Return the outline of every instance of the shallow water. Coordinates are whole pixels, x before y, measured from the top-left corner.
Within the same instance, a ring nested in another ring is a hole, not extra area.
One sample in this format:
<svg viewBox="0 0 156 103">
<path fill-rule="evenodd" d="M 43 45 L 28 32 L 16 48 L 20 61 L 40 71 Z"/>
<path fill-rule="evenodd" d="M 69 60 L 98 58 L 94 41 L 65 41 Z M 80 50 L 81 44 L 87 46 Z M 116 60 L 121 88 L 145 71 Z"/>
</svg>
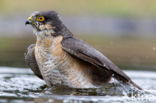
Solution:
<svg viewBox="0 0 156 103">
<path fill-rule="evenodd" d="M 47 88 L 43 89 L 45 82 L 34 76 L 31 70 L 26 68 L 18 68 L 0 67 L 0 103 L 24 103 L 22 102 L 31 103 L 82 103 L 104 103 L 102 102 L 109 103 L 135 103 L 133 102 L 140 103 L 147 102 L 147 103 L 151 102 L 155 103 L 156 101 L 156 72 L 144 71 L 125 71 L 133 80 L 134 81 L 144 89 L 144 91 L 133 90 L 138 93 L 134 93 L 135 95 L 134 97 L 133 94 L 129 95 L 129 92 L 133 89 L 130 87 L 126 86 L 126 90 L 125 87 L 116 83 L 111 83 L 104 88 L 102 89 L 96 90 L 92 89 L 86 90 L 74 90 L 67 88 L 61 88 L 63 87 L 53 89 Z"/>
</svg>

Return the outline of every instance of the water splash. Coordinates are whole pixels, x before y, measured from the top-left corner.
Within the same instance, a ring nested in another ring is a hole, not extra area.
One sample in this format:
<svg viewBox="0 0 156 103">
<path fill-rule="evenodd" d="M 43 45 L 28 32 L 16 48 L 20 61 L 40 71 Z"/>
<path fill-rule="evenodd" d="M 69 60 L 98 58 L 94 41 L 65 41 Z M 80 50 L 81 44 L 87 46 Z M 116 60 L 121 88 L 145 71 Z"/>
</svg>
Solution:
<svg viewBox="0 0 156 103">
<path fill-rule="evenodd" d="M 1 67 L 0 70 L 0 102 L 8 102 L 8 101 L 20 103 L 26 102 L 30 103 L 35 101 L 40 102 L 45 102 L 49 103 L 59 101 L 62 103 L 72 102 L 76 103 L 91 102 L 101 103 L 104 102 L 108 103 L 119 102 L 127 102 L 125 103 L 131 102 L 135 103 L 133 102 L 141 103 L 144 101 L 148 102 L 152 102 L 154 103 L 156 100 L 156 86 L 155 88 L 156 82 L 156 72 L 138 71 L 125 71 L 134 81 L 142 87 L 145 91 L 140 91 L 129 86 L 122 85 L 122 84 L 115 81 L 111 82 L 107 84 L 102 88 L 96 89 L 73 89 L 65 87 L 59 87 L 51 89 L 49 88 L 44 89 L 42 88 L 45 84 L 46 83 L 35 76 L 34 76 L 30 69 L 22 68 L 15 68 Z"/>
</svg>

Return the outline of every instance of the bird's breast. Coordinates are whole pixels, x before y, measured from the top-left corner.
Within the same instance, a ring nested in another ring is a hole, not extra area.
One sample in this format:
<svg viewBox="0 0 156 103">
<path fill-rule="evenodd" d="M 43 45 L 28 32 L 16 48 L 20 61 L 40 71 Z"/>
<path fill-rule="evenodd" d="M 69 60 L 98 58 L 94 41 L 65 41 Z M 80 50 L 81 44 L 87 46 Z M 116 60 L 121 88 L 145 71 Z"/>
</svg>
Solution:
<svg viewBox="0 0 156 103">
<path fill-rule="evenodd" d="M 86 65 L 70 55 L 62 49 L 62 47 L 61 42 L 63 38 L 61 37 L 57 37 L 55 38 L 48 38 L 44 40 L 40 41 L 38 41 L 36 46 L 35 49 L 35 55 L 39 68 L 44 79 L 49 86 L 52 84 L 61 84 L 70 86 L 76 88 L 93 88 L 94 86 L 92 83 L 92 82 L 88 73 L 90 72 L 88 71 L 90 67 Z"/>
</svg>

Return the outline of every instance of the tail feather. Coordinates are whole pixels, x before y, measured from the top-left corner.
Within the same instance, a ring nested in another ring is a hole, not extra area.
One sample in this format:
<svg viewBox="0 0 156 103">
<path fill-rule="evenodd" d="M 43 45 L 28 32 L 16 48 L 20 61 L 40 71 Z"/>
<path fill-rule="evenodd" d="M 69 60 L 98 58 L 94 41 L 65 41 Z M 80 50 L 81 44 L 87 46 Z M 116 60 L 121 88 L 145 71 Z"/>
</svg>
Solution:
<svg viewBox="0 0 156 103">
<path fill-rule="evenodd" d="M 144 90 L 134 82 L 131 80 L 130 79 L 129 84 L 133 84 L 132 85 L 140 90 Z"/>
<path fill-rule="evenodd" d="M 118 80 L 123 82 L 124 83 L 129 84 L 127 85 L 132 85 L 140 90 L 144 90 L 134 82 L 128 77 L 129 78 L 126 78 L 120 75 L 114 75 L 114 77 Z"/>
</svg>

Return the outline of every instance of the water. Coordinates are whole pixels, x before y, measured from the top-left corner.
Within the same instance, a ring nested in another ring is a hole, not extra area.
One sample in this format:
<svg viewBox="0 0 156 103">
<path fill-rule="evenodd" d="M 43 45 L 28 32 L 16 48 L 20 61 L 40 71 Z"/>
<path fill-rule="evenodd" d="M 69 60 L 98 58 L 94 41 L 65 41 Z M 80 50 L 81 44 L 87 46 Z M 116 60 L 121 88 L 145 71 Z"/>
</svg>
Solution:
<svg viewBox="0 0 156 103">
<path fill-rule="evenodd" d="M 31 70 L 30 69 L 22 68 L 18 68 L 0 67 L 0 103 L 35 103 L 86 103 L 104 103 L 102 102 L 109 103 L 135 103 L 133 102 L 140 103 L 146 102 L 148 103 L 150 102 L 155 103 L 156 101 L 156 72 L 144 71 L 125 71 L 136 83 L 142 87 L 145 91 L 143 91 L 133 90 L 138 93 L 134 93 L 135 96 L 132 96 L 128 95 L 132 89 L 132 88 L 127 86 L 125 90 L 123 86 L 118 84 L 112 83 L 111 83 L 105 87 L 107 88 L 96 90 L 92 89 L 88 90 L 74 90 L 67 88 L 63 87 L 65 88 L 60 87 L 52 89 L 48 88 L 43 89 L 44 86 L 45 88 L 45 82 L 34 76 Z"/>
</svg>

